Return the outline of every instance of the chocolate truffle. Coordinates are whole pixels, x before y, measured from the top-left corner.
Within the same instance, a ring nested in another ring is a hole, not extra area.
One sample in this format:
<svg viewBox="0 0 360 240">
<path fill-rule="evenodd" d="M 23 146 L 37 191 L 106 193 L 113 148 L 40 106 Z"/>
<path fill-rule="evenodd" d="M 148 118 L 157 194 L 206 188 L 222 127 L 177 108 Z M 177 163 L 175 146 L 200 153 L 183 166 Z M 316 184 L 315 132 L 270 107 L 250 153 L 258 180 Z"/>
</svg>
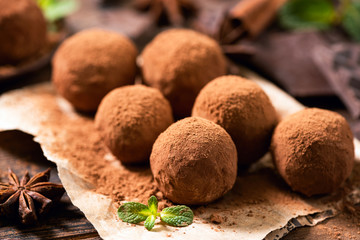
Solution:
<svg viewBox="0 0 360 240">
<path fill-rule="evenodd" d="M 167 198 L 176 203 L 183 204 L 205 204 L 213 201 L 222 196 L 232 188 L 235 182 L 237 173 L 237 157 L 236 148 L 231 138 L 225 130 L 216 124 L 203 118 L 189 117 L 175 123 L 159 136 L 154 144 L 150 159 L 151 169 L 155 180 L 159 188 Z"/>
<path fill-rule="evenodd" d="M 118 87 L 134 83 L 136 71 L 136 62 L 137 50 L 133 43 L 126 37 L 114 32 L 97 29 L 91 29 L 80 32 L 69 38 L 61 44 L 54 57 L 52 63 L 53 67 L 52 80 L 59 94 L 69 101 L 75 108 L 81 111 L 95 111 L 103 97 L 111 90 Z"/>
<path fill-rule="evenodd" d="M 160 133 L 164 131 L 167 127 L 173 123 L 172 111 L 169 103 L 157 89 L 140 85 L 134 85 L 132 86 L 126 86 L 115 89 L 105 96 L 100 105 L 95 117 L 95 123 L 107 146 L 110 150 L 121 162 L 126 164 L 148 162 L 153 144 Z"/>
<path fill-rule="evenodd" d="M 46 22 L 41 11 L 34 0 L 0 0 L 0 64 L 15 64 L 38 53 L 44 45 L 46 41 L 46 35 L 47 31 L 46 26 Z"/>
<path fill-rule="evenodd" d="M 231 136 L 236 146 L 238 155 L 238 161 L 239 165 L 247 165 L 253 163 L 261 157 L 268 151 L 273 130 L 277 123 L 277 114 L 268 97 L 265 93 L 256 83 L 238 76 L 222 76 L 212 81 L 201 90 L 195 102 L 192 115 L 202 117 L 212 121 L 223 127 Z"/>
<path fill-rule="evenodd" d="M 211 80 L 226 73 L 226 64 L 225 59 L 219 46 L 214 40 L 204 35 L 191 30 L 179 29 L 171 29 L 163 32 L 156 36 L 154 40 L 147 45 L 142 54 L 143 65 L 142 66 L 143 79 L 146 84 L 159 89 L 170 102 L 174 111 L 174 115 L 178 118 L 189 116 L 195 99 L 202 87 Z"/>
<path fill-rule="evenodd" d="M 343 117 L 336 113 L 326 110 L 313 108 L 300 111 L 287 117 L 279 123 L 274 132 L 272 140 L 271 149 L 275 166 L 282 177 L 290 186 L 294 190 L 302 193 L 308 196 L 330 193 L 337 189 L 351 173 L 354 163 L 354 152 L 353 137 L 349 125 Z"/>
</svg>

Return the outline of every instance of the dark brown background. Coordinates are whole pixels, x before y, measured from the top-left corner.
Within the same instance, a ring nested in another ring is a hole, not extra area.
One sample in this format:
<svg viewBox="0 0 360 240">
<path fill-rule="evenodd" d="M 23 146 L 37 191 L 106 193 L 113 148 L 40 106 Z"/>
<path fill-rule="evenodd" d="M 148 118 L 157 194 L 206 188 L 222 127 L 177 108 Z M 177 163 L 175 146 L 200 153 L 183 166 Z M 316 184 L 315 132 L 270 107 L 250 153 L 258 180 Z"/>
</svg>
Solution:
<svg viewBox="0 0 360 240">
<path fill-rule="evenodd" d="M 21 226 L 15 222 L 0 218 L 0 239 L 100 239 L 96 231 L 91 224 L 86 219 L 79 209 L 72 205 L 66 194 L 62 199 L 59 205 L 48 214 L 47 218 L 41 219 L 37 225 L 27 227 Z M 31 176 L 40 171 L 44 170 L 49 167 L 53 167 L 51 181 L 56 182 L 60 182 L 54 164 L 48 161 L 44 156 L 39 145 L 32 140 L 32 136 L 26 134 L 18 131 L 8 131 L 0 133 L 0 176 L 2 181 L 6 181 L 7 169 L 10 166 L 19 177 L 24 174 L 25 170 L 29 170 Z M 360 239 L 360 214 L 356 214 L 345 211 L 335 217 L 313 227 L 307 227 L 296 229 L 283 239 L 287 240 L 294 239 Z M 338 98 L 334 96 L 327 96 L 325 97 L 314 97 L 297 99 L 307 106 L 312 107 L 319 107 L 337 111 L 347 118 L 355 135 L 360 138 L 360 119 L 351 119 L 344 106 Z M 15 79 L 0 82 L 0 94 L 4 93 L 10 90 L 15 89 L 32 84 L 45 81 L 49 81 L 51 69 L 48 66 L 40 71 Z M 138 32 L 134 31 L 133 39 L 136 40 L 138 45 L 142 45 L 151 38 L 155 31 L 150 34 L 141 30 L 148 28 L 148 24 L 141 22 L 142 26 Z M 106 13 L 100 15 L 93 15 L 104 19 L 101 21 L 106 24 L 106 21 L 115 21 L 108 17 L 112 14 Z M 360 206 L 356 206 L 356 211 L 360 213 Z M 91 19 L 87 21 L 95 21 L 98 19 Z"/>
</svg>

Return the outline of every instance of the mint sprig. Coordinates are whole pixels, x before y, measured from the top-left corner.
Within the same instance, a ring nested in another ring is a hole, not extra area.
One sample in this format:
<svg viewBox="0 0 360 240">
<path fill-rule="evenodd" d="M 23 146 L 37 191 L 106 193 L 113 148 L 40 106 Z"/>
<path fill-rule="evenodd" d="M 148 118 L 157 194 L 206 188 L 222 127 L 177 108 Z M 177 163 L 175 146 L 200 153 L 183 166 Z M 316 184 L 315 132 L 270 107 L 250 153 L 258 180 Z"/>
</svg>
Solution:
<svg viewBox="0 0 360 240">
<path fill-rule="evenodd" d="M 37 3 L 42 10 L 43 13 L 48 25 L 48 30 L 53 31 L 58 31 L 56 23 L 59 20 L 64 18 L 77 10 L 78 6 L 78 2 L 75 0 L 36 0 Z"/>
<path fill-rule="evenodd" d="M 327 0 L 290 0 L 282 7 L 279 13 L 279 19 L 282 26 L 288 29 L 317 29 L 322 30 L 330 28 L 332 24 L 336 18 L 336 12 L 334 7 L 331 1 Z"/>
<path fill-rule="evenodd" d="M 161 221 L 171 226 L 180 227 L 184 227 L 190 225 L 193 221 L 194 214 L 190 208 L 184 205 L 173 206 L 171 207 L 165 208 L 160 212 L 158 212 L 158 201 L 155 196 L 151 196 L 148 201 L 148 205 L 147 206 L 143 204 L 135 202 L 127 202 L 120 206 L 117 213 L 120 219 L 125 222 L 132 223 L 139 223 L 145 221 L 144 225 L 146 229 L 150 231 L 155 225 L 157 217 L 160 217 Z"/>
<path fill-rule="evenodd" d="M 38 4 L 43 11 L 45 18 L 50 22 L 54 22 L 65 17 L 70 14 L 76 10 L 78 6 L 78 2 L 75 0 L 36 0 Z"/>
<path fill-rule="evenodd" d="M 353 1 L 352 4 L 348 3 L 345 7 L 344 11 L 344 15 L 342 21 L 342 25 L 345 31 L 355 40 L 359 42 L 360 42 L 360 2 L 358 1 Z"/>
<path fill-rule="evenodd" d="M 187 226 L 191 224 L 193 220 L 193 213 L 191 209 L 186 206 L 182 205 L 178 205 L 180 206 L 175 206 L 163 209 L 161 213 L 160 214 L 161 220 L 169 225 L 174 226 L 181 226 L 179 227 Z"/>
<path fill-rule="evenodd" d="M 342 27 L 345 32 L 354 40 L 360 42 L 360 0 L 342 0 L 337 8 L 336 8 L 332 0 L 288 0 L 280 10 L 279 13 L 279 22 L 281 26 L 287 29 L 301 30 L 305 29 L 318 30 L 325 30 L 335 26 Z"/>
</svg>

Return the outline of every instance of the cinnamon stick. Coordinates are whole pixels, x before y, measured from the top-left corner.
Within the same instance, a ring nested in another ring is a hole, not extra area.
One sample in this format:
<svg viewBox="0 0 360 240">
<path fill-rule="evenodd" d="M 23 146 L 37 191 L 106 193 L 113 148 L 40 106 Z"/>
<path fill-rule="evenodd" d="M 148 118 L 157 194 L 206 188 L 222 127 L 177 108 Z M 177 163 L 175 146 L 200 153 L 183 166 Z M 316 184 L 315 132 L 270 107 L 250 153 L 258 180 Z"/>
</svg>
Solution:
<svg viewBox="0 0 360 240">
<path fill-rule="evenodd" d="M 242 0 L 229 11 L 226 15 L 222 23 L 217 37 L 221 43 L 226 44 L 234 43 L 241 38 L 247 36 L 253 38 L 257 36 L 270 24 L 272 20 L 275 16 L 278 10 L 287 0 Z"/>
</svg>

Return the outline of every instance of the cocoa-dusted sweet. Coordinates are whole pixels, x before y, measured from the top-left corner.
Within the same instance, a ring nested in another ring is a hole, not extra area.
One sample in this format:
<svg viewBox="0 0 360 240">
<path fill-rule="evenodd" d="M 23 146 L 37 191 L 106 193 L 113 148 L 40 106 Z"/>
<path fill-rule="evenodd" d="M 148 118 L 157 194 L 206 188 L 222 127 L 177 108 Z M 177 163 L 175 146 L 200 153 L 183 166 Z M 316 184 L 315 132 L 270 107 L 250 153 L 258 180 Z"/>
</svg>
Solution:
<svg viewBox="0 0 360 240">
<path fill-rule="evenodd" d="M 330 111 L 313 108 L 311 109 L 306 109 L 291 115 L 281 121 L 274 131 L 271 147 L 274 163 L 278 171 L 282 177 L 290 186 L 294 190 L 302 193 L 308 196 L 330 193 L 337 189 L 351 173 L 354 163 L 354 152 L 353 137 L 349 126 L 345 119 L 340 115 Z"/>
<path fill-rule="evenodd" d="M 200 92 L 195 102 L 192 115 L 205 118 L 218 124 L 224 128 L 231 136 L 236 146 L 238 154 L 238 161 L 239 165 L 247 165 L 256 161 L 268 151 L 273 130 L 277 123 L 277 115 L 275 110 L 267 95 L 256 83 L 238 76 L 233 76 L 229 75 L 220 77 L 207 84 Z"/>
<path fill-rule="evenodd" d="M 146 84 L 159 89 L 170 102 L 174 111 L 174 115 L 178 118 L 189 116 L 195 99 L 202 87 L 211 80 L 226 73 L 226 64 L 225 59 L 219 46 L 214 40 L 204 35 L 191 30 L 179 29 L 173 29 L 161 33 L 151 42 L 147 45 L 142 54 L 143 63 L 142 68 L 143 77 Z"/>
<path fill-rule="evenodd" d="M 189 117 L 175 123 L 159 136 L 154 144 L 150 159 L 151 169 L 155 180 L 159 188 L 167 198 L 176 203 L 185 204 L 205 204 L 215 200 L 222 196 L 232 188 L 235 182 L 237 173 L 237 157 L 236 148 L 231 138 L 225 130 L 216 124 L 203 118 Z"/>
<path fill-rule="evenodd" d="M 105 30 L 95 29 L 91 29 L 79 32 L 62 43 L 55 55 L 52 63 L 53 67 L 52 80 L 59 94 L 69 101 L 75 108 L 81 111 L 95 111 L 103 97 L 111 90 L 118 87 L 134 83 L 136 71 L 136 62 L 137 50 L 134 44 L 127 38 L 117 33 Z"/>
<path fill-rule="evenodd" d="M 0 64 L 15 64 L 38 53 L 45 44 L 46 42 L 46 35 L 47 31 L 46 26 L 46 22 L 40 9 L 34 0 L 19 0 L 15 1 L 5 0 L 0 0 Z"/>
<path fill-rule="evenodd" d="M 173 123 L 172 111 L 169 103 L 157 89 L 140 85 L 133 85 L 131 86 L 126 86 L 115 89 L 105 96 L 98 108 L 95 118 L 95 123 L 108 148 L 121 162 L 126 164 L 146 162 L 148 161 L 153 144 L 160 133 L 164 131 L 167 127 Z"/>
</svg>

